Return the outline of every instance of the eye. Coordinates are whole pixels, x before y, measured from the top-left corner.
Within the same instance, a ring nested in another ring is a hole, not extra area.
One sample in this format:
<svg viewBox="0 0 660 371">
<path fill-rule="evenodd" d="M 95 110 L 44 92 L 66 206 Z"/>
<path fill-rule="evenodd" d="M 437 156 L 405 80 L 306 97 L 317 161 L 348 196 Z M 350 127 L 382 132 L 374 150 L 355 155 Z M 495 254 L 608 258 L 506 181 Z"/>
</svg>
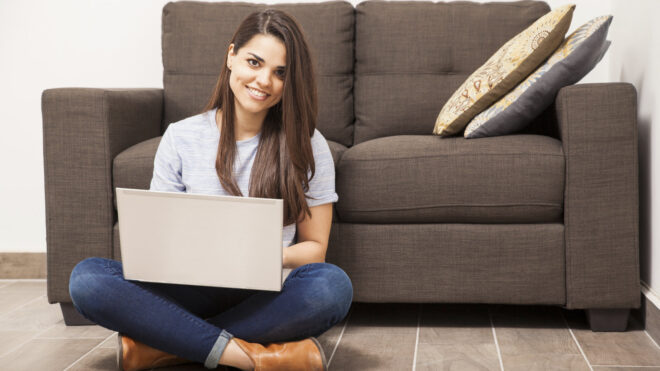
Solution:
<svg viewBox="0 0 660 371">
<path fill-rule="evenodd" d="M 276 73 L 278 77 L 283 79 L 285 76 L 285 70 L 281 69 L 278 69 L 276 72 Z"/>
<path fill-rule="evenodd" d="M 255 67 L 258 66 L 258 61 L 255 59 L 250 58 L 250 59 L 247 60 L 250 65 Z"/>
</svg>

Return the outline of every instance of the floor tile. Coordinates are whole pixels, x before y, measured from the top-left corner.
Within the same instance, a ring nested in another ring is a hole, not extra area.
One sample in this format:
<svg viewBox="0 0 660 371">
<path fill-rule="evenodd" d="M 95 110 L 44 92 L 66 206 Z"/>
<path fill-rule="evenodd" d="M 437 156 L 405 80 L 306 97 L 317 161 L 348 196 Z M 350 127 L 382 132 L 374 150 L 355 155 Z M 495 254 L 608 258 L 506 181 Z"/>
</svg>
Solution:
<svg viewBox="0 0 660 371">
<path fill-rule="evenodd" d="M 440 344 L 419 343 L 417 352 L 416 367 L 416 371 L 448 370 L 446 371 L 454 370 L 458 371 L 469 370 L 500 370 L 499 360 L 496 347 L 494 343 L 490 344 L 486 343 L 476 344 L 458 344 L 454 345 Z"/>
<path fill-rule="evenodd" d="M 17 348 L 23 343 L 34 337 L 34 336 L 40 332 L 37 331 L 0 331 L 0 357 L 4 355 L 10 351 Z"/>
<path fill-rule="evenodd" d="M 337 349 L 330 363 L 330 370 L 410 370 L 415 359 L 415 370 L 501 370 L 490 321 L 492 317 L 505 370 L 548 370 L 552 369 L 589 370 L 588 365 L 566 326 L 567 322 L 595 371 L 660 371 L 660 349 L 644 331 L 641 325 L 632 320 L 628 331 L 623 333 L 594 333 L 588 327 L 583 311 L 572 311 L 550 306 L 482 305 L 474 304 L 371 304 L 355 303 L 346 318 L 318 338 L 328 358 Z M 44 282 L 0 282 L 0 370 L 62 370 L 74 364 L 69 370 L 116 370 L 117 333 L 98 326 L 64 326 L 58 306 L 47 303 Z M 202 364 L 193 363 L 158 369 L 154 371 L 182 371 L 205 370 Z M 23 303 L 18 305 L 9 301 L 12 297 Z M 236 371 L 222 367 L 218 371 Z"/>
<path fill-rule="evenodd" d="M 597 366 L 593 366 L 593 370 L 596 371 L 660 371 L 660 367 L 619 367 Z"/>
<path fill-rule="evenodd" d="M 37 338 L 98 338 L 105 339 L 113 333 L 114 331 L 107 329 L 97 325 L 81 326 L 67 326 L 62 319 L 60 320 L 50 329 L 40 334 Z"/>
<path fill-rule="evenodd" d="M 503 356 L 503 366 L 505 371 L 534 371 L 559 370 L 586 371 L 590 370 L 587 362 L 581 354 L 520 354 L 522 355 Z"/>
<path fill-rule="evenodd" d="M 644 331 L 642 325 L 633 320 L 629 322 L 627 332 L 594 332 L 590 330 L 585 318 L 584 311 L 574 311 L 564 310 L 562 312 L 587 358 L 594 367 L 599 365 L 608 366 L 619 365 L 630 366 L 660 366 L 660 349 Z"/>
<path fill-rule="evenodd" d="M 106 347 L 98 347 L 84 357 L 77 361 L 66 371 L 115 371 L 117 368 L 117 350 Z M 192 363 L 186 364 L 165 367 L 159 367 L 150 370 L 159 371 L 198 371 L 207 370 L 202 363 Z M 215 371 L 230 371 L 230 369 L 224 366 L 219 366 Z"/>
<path fill-rule="evenodd" d="M 337 345 L 337 343 L 342 332 L 345 328 L 346 323 L 350 316 L 352 311 L 352 307 L 349 312 L 345 318 L 340 322 L 327 331 L 323 334 L 317 338 L 323 349 L 327 360 L 330 362 Z"/>
<path fill-rule="evenodd" d="M 500 370 L 499 360 L 486 305 L 434 304 L 424 304 L 422 307 L 416 365 L 416 370 Z"/>
<path fill-rule="evenodd" d="M 572 336 L 562 316 L 560 308 L 551 306 L 505 305 L 494 305 L 489 308 L 496 334 L 504 370 L 589 370 L 589 366 Z"/>
<path fill-rule="evenodd" d="M 477 305 L 435 304 L 423 304 L 420 324 L 419 343 L 443 344 L 447 345 L 462 344 L 495 344 L 489 317 L 488 316 L 487 306 Z"/>
<path fill-rule="evenodd" d="M 115 332 L 110 337 L 102 343 L 100 347 L 103 348 L 107 348 L 116 349 L 118 346 L 118 338 L 117 340 L 118 334 L 119 333 Z"/>
<path fill-rule="evenodd" d="M 24 290 L 27 289 L 33 289 L 37 288 L 42 289 L 44 294 L 46 294 L 47 282 L 44 278 L 44 280 L 0 280 L 0 286 L 7 283 L 7 286 L 2 286 L 3 290 L 6 287 L 11 286 L 11 290 L 18 289 Z"/>
<path fill-rule="evenodd" d="M 98 344 L 100 340 L 88 339 L 33 339 L 22 346 L 18 349 L 0 358 L 0 364 L 3 370 L 21 370 L 60 371 L 74 362 Z"/>
<path fill-rule="evenodd" d="M 58 322 L 63 321 L 59 305 L 55 304 L 49 304 L 45 295 L 42 296 L 26 304 L 19 309 L 0 316 L 0 330 L 13 330 L 40 331 L 52 326 Z"/>
<path fill-rule="evenodd" d="M 329 368 L 333 370 L 404 370 L 412 368 L 416 337 L 419 305 L 413 304 L 369 304 L 355 303 L 347 327 Z"/>
<path fill-rule="evenodd" d="M 46 280 L 16 280 L 5 286 L 0 287 L 3 293 L 6 292 L 16 291 L 31 292 L 37 292 L 41 294 L 47 294 L 47 285 Z"/>
<path fill-rule="evenodd" d="M 7 286 L 16 282 L 18 281 L 16 280 L 0 280 L 0 288 Z"/>
<path fill-rule="evenodd" d="M 105 348 L 98 347 L 78 361 L 70 368 L 66 371 L 102 371 L 117 370 L 117 354 L 115 349 Z"/>
<path fill-rule="evenodd" d="M 501 353 L 504 360 L 507 356 L 520 355 L 569 354 L 581 355 L 580 351 L 565 323 L 561 315 L 560 309 L 555 307 L 535 306 L 521 306 L 507 305 L 505 306 L 493 306 L 491 310 L 492 319 Z"/>
<path fill-rule="evenodd" d="M 46 295 L 46 282 L 30 281 L 25 282 L 17 281 L 5 286 L 0 287 L 0 316 L 8 313 L 39 297 Z"/>
</svg>

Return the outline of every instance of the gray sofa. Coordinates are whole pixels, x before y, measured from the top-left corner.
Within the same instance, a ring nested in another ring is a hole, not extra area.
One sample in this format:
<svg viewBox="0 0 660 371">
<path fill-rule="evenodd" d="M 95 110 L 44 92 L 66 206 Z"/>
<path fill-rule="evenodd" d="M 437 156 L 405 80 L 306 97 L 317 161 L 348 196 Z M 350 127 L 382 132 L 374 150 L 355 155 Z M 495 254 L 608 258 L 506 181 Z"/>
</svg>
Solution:
<svg viewBox="0 0 660 371">
<path fill-rule="evenodd" d="M 586 310 L 593 330 L 624 331 L 631 308 L 640 307 L 638 248 L 638 186 L 636 92 L 630 84 L 614 83 L 574 85 L 561 89 L 554 104 L 526 129 L 513 135 L 466 140 L 461 136 L 442 138 L 431 134 L 437 114 L 454 90 L 506 41 L 550 10 L 544 2 L 484 3 L 364 2 L 354 7 L 347 2 L 274 5 L 294 15 L 304 28 L 316 59 L 320 107 L 317 127 L 328 141 L 336 167 L 336 189 L 340 199 L 335 205 L 327 260 L 343 268 L 353 280 L 355 302 L 380 302 L 544 304 Z M 74 265 L 86 257 L 99 256 L 120 260 L 114 187 L 148 189 L 153 169 L 153 159 L 162 134 L 169 124 L 201 112 L 211 93 L 230 37 L 244 16 L 266 5 L 239 3 L 178 2 L 165 5 L 162 16 L 163 89 L 110 89 L 56 88 L 42 92 L 48 263 L 48 302 L 60 303 L 67 325 L 87 323 L 72 307 L 68 289 L 69 276 Z"/>
</svg>

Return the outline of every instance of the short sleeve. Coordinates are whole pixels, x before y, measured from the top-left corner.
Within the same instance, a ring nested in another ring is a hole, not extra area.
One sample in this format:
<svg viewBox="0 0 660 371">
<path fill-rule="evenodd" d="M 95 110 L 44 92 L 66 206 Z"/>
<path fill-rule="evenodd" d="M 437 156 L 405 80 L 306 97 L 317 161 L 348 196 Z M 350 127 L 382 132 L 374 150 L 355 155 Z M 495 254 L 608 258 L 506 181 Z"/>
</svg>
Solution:
<svg viewBox="0 0 660 371">
<path fill-rule="evenodd" d="M 162 138 L 157 150 L 154 161 L 154 169 L 152 179 L 150 185 L 150 190 L 156 191 L 185 192 L 186 188 L 182 180 L 182 161 L 174 145 L 172 124 L 166 130 Z"/>
<path fill-rule="evenodd" d="M 308 206 L 311 207 L 338 201 L 338 196 L 335 190 L 335 170 L 333 158 L 326 140 L 317 129 L 311 139 L 315 165 L 315 172 L 314 176 L 309 183 L 309 190 L 305 193 Z M 308 179 L 312 172 L 308 171 Z"/>
</svg>

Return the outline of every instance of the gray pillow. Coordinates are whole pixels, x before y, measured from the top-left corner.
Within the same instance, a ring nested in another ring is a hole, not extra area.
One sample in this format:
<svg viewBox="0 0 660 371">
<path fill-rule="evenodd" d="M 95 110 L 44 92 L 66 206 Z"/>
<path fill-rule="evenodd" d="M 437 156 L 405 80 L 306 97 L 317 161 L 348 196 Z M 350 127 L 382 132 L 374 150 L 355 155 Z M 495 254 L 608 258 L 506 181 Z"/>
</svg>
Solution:
<svg viewBox="0 0 660 371">
<path fill-rule="evenodd" d="M 464 135 L 467 139 L 511 134 L 523 128 L 548 107 L 554 100 L 557 93 L 562 87 L 576 83 L 590 71 L 602 58 L 609 46 L 606 36 L 613 16 L 603 16 L 591 20 L 574 31 L 541 66 L 501 99 L 473 118 L 465 129 Z"/>
</svg>

